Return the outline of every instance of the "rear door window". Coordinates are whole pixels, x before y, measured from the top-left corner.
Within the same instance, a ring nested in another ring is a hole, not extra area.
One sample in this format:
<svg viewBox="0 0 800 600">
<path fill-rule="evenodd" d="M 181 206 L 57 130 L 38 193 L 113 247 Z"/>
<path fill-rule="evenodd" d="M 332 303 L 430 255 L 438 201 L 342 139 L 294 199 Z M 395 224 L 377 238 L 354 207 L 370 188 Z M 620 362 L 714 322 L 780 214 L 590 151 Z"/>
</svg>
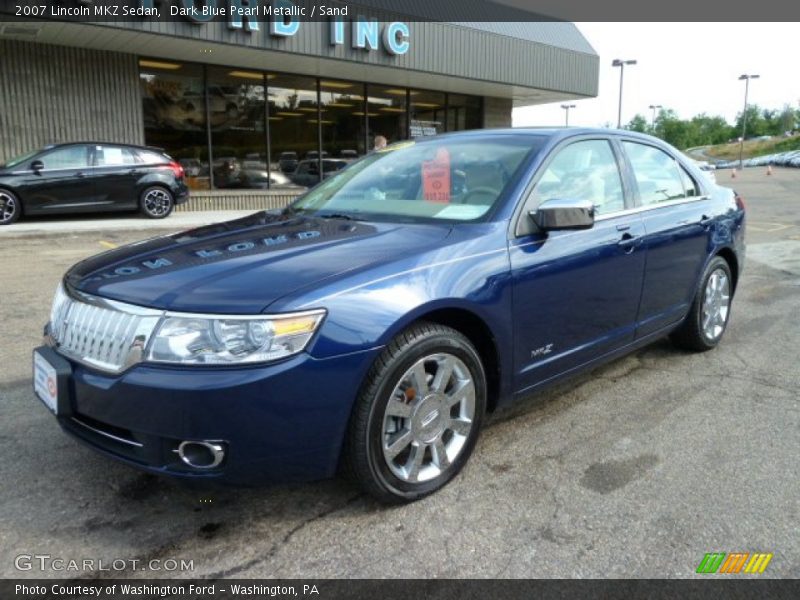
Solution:
<svg viewBox="0 0 800 600">
<path fill-rule="evenodd" d="M 638 188 L 642 206 L 649 206 L 685 198 L 688 194 L 681 173 L 681 168 L 675 159 L 661 149 L 645 144 L 627 141 L 623 141 L 622 144 L 631 163 Z M 696 186 L 692 183 L 695 192 L 691 195 L 696 195 Z"/>
<path fill-rule="evenodd" d="M 94 157 L 95 165 L 100 166 L 105 166 L 136 165 L 136 159 L 131 149 L 117 146 L 107 146 L 96 146 L 94 152 Z"/>
</svg>

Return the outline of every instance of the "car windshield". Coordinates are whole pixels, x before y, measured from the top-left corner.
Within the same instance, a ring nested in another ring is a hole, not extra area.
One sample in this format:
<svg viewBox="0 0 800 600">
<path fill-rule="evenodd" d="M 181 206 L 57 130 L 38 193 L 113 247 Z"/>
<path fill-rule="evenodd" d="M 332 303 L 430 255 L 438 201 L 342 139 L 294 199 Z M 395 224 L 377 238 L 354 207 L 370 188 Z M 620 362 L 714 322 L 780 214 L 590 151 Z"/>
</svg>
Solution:
<svg viewBox="0 0 800 600">
<path fill-rule="evenodd" d="M 7 161 L 3 166 L 7 168 L 12 168 L 19 165 L 19 164 L 24 163 L 38 154 L 42 150 L 38 150 L 26 153 L 12 158 Z"/>
<path fill-rule="evenodd" d="M 395 220 L 428 220 L 470 221 L 480 219 L 494 206 L 527 158 L 541 148 L 545 139 L 541 136 L 515 136 L 503 135 L 490 137 L 445 137 L 432 140 L 400 142 L 373 153 L 354 163 L 316 187 L 289 207 L 289 211 L 323 215 L 332 214 L 359 219 Z"/>
</svg>

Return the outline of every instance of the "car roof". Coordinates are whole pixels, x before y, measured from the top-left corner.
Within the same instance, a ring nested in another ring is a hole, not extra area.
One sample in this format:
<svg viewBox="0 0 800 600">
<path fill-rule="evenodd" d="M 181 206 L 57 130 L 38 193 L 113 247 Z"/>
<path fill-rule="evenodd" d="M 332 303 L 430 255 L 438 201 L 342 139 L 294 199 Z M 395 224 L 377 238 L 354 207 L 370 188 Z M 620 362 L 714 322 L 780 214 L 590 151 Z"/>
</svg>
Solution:
<svg viewBox="0 0 800 600">
<path fill-rule="evenodd" d="M 157 152 L 161 153 L 165 153 L 165 149 L 157 147 L 108 141 L 76 141 L 74 142 L 68 142 L 49 144 L 42 146 L 39 150 L 51 150 L 56 148 L 83 145 L 99 145 L 124 147 Z"/>
<path fill-rule="evenodd" d="M 566 127 L 532 126 L 521 127 L 480 129 L 446 133 L 424 138 L 415 138 L 419 141 L 429 139 L 447 137 L 480 137 L 500 135 L 509 135 L 522 136 L 526 135 L 544 137 L 564 138 L 587 135 L 623 136 L 664 143 L 664 141 L 649 135 L 633 131 L 607 128 Z"/>
</svg>

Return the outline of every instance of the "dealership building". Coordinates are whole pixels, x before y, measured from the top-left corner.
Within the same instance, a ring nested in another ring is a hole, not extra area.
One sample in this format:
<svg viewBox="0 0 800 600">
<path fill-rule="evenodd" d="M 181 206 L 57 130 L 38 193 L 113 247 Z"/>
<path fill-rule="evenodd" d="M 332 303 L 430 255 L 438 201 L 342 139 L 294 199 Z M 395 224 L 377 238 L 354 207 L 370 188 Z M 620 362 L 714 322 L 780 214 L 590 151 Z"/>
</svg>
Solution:
<svg viewBox="0 0 800 600">
<path fill-rule="evenodd" d="M 266 178 L 278 190 L 298 167 L 316 173 L 325 158 L 333 165 L 370 152 L 377 135 L 391 142 L 458 130 L 510 126 L 512 107 L 588 98 L 597 95 L 598 56 L 572 22 L 455 22 L 423 21 L 412 15 L 386 14 L 349 4 L 349 13 L 320 20 L 223 15 L 207 21 L 200 15 L 156 19 L 147 17 L 91 22 L 40 17 L 17 21 L 4 14 L 0 29 L 0 162 L 52 142 L 89 141 L 141 144 L 160 147 L 183 164 L 195 198 L 215 206 L 264 192 Z M 186 2 L 163 0 L 155 3 L 163 13 Z"/>
</svg>

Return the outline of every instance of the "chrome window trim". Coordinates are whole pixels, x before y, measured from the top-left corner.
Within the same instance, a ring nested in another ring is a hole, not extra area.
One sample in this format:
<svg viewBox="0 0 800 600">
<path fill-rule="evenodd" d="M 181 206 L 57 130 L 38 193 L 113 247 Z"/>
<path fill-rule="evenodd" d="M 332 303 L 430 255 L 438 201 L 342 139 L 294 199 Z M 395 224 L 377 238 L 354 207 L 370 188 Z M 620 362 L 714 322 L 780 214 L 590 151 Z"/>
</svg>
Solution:
<svg viewBox="0 0 800 600">
<path fill-rule="evenodd" d="M 631 215 L 667 207 L 675 206 L 710 199 L 710 194 L 677 199 L 659 203 L 636 207 L 622 211 L 604 214 L 596 217 L 595 221 L 602 221 L 623 216 Z"/>
</svg>

